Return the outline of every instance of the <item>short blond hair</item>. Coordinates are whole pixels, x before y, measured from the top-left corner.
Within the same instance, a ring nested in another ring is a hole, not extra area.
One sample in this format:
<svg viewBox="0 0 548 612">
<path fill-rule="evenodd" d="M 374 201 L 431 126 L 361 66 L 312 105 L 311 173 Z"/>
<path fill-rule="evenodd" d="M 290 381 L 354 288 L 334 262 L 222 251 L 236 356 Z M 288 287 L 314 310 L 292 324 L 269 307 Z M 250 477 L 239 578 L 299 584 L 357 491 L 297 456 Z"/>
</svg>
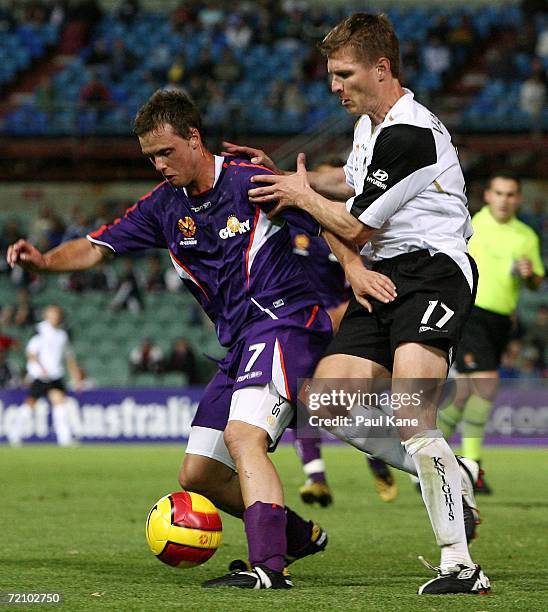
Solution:
<svg viewBox="0 0 548 612">
<path fill-rule="evenodd" d="M 321 52 L 328 57 L 337 51 L 347 47 L 353 50 L 356 59 L 370 65 L 374 64 L 380 57 L 385 57 L 390 60 L 391 73 L 394 78 L 400 79 L 400 60 L 399 41 L 392 24 L 386 15 L 382 14 L 376 15 L 360 12 L 346 18 L 332 29 L 325 37 L 319 47 Z"/>
</svg>

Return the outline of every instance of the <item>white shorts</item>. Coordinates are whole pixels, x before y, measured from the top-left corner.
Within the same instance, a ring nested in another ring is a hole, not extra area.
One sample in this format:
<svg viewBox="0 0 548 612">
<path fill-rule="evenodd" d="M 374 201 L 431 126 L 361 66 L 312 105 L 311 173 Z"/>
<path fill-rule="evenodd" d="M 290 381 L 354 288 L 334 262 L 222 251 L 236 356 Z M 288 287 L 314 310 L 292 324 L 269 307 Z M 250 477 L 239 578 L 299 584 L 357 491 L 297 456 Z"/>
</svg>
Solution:
<svg viewBox="0 0 548 612">
<path fill-rule="evenodd" d="M 293 418 L 294 408 L 286 399 L 280 395 L 271 381 L 268 385 L 260 386 L 250 386 L 235 391 L 232 397 L 228 421 L 237 420 L 260 428 L 266 431 L 271 441 L 270 447 L 274 447 Z M 235 471 L 235 464 L 230 456 L 224 440 L 224 432 L 219 430 L 200 426 L 192 426 L 186 453 L 209 457 L 223 463 Z"/>
<path fill-rule="evenodd" d="M 224 440 L 224 431 L 214 429 L 200 426 L 192 426 L 185 453 L 199 455 L 211 458 L 224 464 L 234 471 L 236 471 L 235 464 L 230 456 Z"/>
</svg>

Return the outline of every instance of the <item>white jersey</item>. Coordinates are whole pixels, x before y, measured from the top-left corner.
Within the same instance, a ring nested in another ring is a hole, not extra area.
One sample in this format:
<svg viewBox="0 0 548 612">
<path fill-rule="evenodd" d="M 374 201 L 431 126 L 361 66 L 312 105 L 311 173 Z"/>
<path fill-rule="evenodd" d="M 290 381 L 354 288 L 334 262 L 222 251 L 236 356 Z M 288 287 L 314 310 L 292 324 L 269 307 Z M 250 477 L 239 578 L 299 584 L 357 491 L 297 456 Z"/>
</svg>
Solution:
<svg viewBox="0 0 548 612">
<path fill-rule="evenodd" d="M 344 169 L 347 182 L 357 193 L 346 202 L 347 210 L 363 223 L 377 230 L 361 252 L 368 263 L 427 248 L 431 254 L 442 252 L 450 256 L 461 268 L 472 289 L 473 283 L 472 271 L 467 255 L 467 241 L 472 234 L 472 227 L 465 194 L 465 182 L 456 151 L 446 127 L 429 110 L 414 100 L 413 93 L 406 89 L 404 94 L 388 112 L 383 122 L 373 129 L 369 117 L 363 115 L 355 126 L 353 147 Z"/>
<path fill-rule="evenodd" d="M 27 361 L 27 371 L 29 375 L 33 380 L 37 379 L 46 382 L 59 379 L 63 377 L 65 372 L 64 365 L 64 358 L 69 354 L 70 348 L 68 333 L 63 329 L 53 327 L 48 321 L 43 321 L 37 325 L 38 333 L 29 340 L 26 349 L 27 355 L 31 354 L 36 357 L 39 363 L 32 359 Z M 43 370 L 48 374 L 45 376 Z"/>
</svg>

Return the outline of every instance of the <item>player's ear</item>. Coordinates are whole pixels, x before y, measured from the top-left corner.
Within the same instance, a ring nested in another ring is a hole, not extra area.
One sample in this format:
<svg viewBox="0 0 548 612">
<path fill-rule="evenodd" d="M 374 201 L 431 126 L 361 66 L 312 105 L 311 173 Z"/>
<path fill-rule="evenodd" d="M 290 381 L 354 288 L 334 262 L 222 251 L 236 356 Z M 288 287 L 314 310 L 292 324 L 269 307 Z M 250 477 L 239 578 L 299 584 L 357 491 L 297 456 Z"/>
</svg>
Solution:
<svg viewBox="0 0 548 612">
<path fill-rule="evenodd" d="M 201 147 L 201 139 L 198 130 L 191 128 L 189 141 L 190 145 L 193 149 L 198 149 L 196 148 Z"/>
<path fill-rule="evenodd" d="M 377 62 L 376 67 L 377 77 L 379 81 L 383 81 L 387 77 L 390 70 L 390 60 L 385 57 L 381 57 Z"/>
</svg>

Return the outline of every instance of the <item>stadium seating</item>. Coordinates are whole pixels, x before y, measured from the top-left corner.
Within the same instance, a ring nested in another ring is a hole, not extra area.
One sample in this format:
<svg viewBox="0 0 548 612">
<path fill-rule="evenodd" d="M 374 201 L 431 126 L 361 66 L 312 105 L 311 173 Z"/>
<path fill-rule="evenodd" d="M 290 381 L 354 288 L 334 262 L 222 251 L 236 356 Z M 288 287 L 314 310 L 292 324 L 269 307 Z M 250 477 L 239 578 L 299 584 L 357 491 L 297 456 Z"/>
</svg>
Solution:
<svg viewBox="0 0 548 612">
<path fill-rule="evenodd" d="M 218 58 L 226 46 L 225 33 L 214 30 L 200 29 L 173 31 L 168 12 L 143 12 L 130 23 L 120 21 L 113 12 L 105 15 L 96 28 L 93 39 L 54 77 L 54 83 L 63 100 L 63 107 L 47 117 L 32 100 L 23 103 L 6 115 L 2 131 L 12 135 L 130 134 L 131 117 L 156 86 L 166 86 L 169 66 L 177 55 L 184 56 L 185 72 L 192 71 L 203 49 L 211 49 L 213 58 Z M 324 75 L 299 86 L 306 102 L 306 111 L 288 112 L 282 107 L 272 108 L 267 104 L 268 88 L 262 85 L 277 80 L 288 82 L 299 72 L 302 59 L 312 43 L 296 39 L 279 38 L 270 44 L 255 43 L 244 49 L 234 49 L 233 53 L 241 68 L 241 77 L 236 84 L 218 83 L 228 107 L 238 109 L 230 118 L 230 128 L 241 133 L 276 133 L 293 134 L 312 127 L 329 116 L 342 112 L 335 98 L 329 94 Z M 468 16 L 474 31 L 474 49 L 480 49 L 492 33 L 508 27 L 519 28 L 524 19 L 517 5 L 450 5 L 418 6 L 401 9 L 394 7 L 387 10 L 403 43 L 410 40 L 424 46 L 430 33 L 436 30 L 441 18 L 448 28 L 457 28 L 461 17 Z M 461 113 L 460 122 L 463 128 L 476 130 L 529 129 L 532 120 L 522 111 L 515 112 L 520 85 L 527 77 L 531 56 L 523 51 L 515 55 L 515 78 L 510 92 L 501 89 L 498 83 L 489 80 Z M 113 75 L 107 66 L 99 67 L 100 76 L 111 92 L 112 105 L 100 112 L 79 108 L 80 91 L 88 79 L 87 60 L 97 39 L 103 39 L 110 49 L 117 38 L 123 40 L 127 49 L 137 58 L 137 67 L 124 74 Z M 49 25 L 37 30 L 24 24 L 1 38 L 0 49 L 7 58 L 0 68 L 0 84 L 9 82 L 21 70 L 43 55 L 45 48 L 57 39 L 57 32 Z M 419 56 L 419 69 L 409 86 L 424 97 L 443 88 L 445 82 L 439 74 L 429 72 Z M 451 71 L 459 73 L 467 59 L 462 49 L 452 49 Z M 326 27 L 336 22 L 340 15 L 335 9 L 326 9 L 325 18 Z M 540 16 L 535 24 L 539 34 L 547 25 Z M 544 112 L 543 121 L 548 125 L 548 113 Z M 165 53 L 158 57 L 158 48 L 164 48 Z"/>
<path fill-rule="evenodd" d="M 539 123 L 545 130 L 548 125 L 548 108 L 544 108 L 537 120 L 520 108 L 520 93 L 523 83 L 531 75 L 531 67 L 534 56 L 532 51 L 519 50 L 511 55 L 511 64 L 507 69 L 511 79 L 507 80 L 491 77 L 486 79 L 484 86 L 477 92 L 468 106 L 461 114 L 460 123 L 460 129 L 479 131 L 529 131 L 539 127 Z M 500 24 L 504 27 L 512 26 L 517 33 L 524 24 L 524 19 L 517 5 L 510 5 L 499 10 L 500 18 L 505 17 Z M 535 19 L 534 26 L 538 38 L 548 27 L 548 21 L 545 15 L 540 15 Z M 496 8 L 491 8 L 483 13 L 487 17 L 496 15 Z M 476 23 L 476 27 L 486 27 L 483 17 Z M 548 69 L 548 56 L 541 58 L 544 62 L 544 70 Z"/>
<path fill-rule="evenodd" d="M 3 33 L 0 37 L 0 56 L 2 60 L 0 67 L 0 87 L 10 82 L 22 71 L 28 68 L 32 62 L 37 60 L 44 56 L 46 50 L 58 41 L 58 28 L 52 24 L 35 25 L 21 24 Z"/>
<path fill-rule="evenodd" d="M 78 294 L 63 289 L 58 278 L 46 278 L 43 288 L 32 296 L 32 302 L 39 309 L 49 303 L 61 304 L 66 312 L 66 325 L 70 332 L 77 359 L 89 378 L 98 386 L 115 387 L 130 384 L 136 386 L 182 386 L 188 381 L 183 374 L 169 373 L 158 375 L 141 374 L 132 377 L 129 372 L 128 359 L 131 349 L 147 336 L 151 336 L 167 356 L 174 338 L 186 336 L 194 347 L 205 382 L 214 369 L 214 364 L 208 357 L 220 358 L 224 353 L 210 327 L 193 324 L 190 317 L 193 298 L 185 292 L 173 294 L 168 292 L 146 295 L 146 306 L 142 315 L 134 315 L 125 311 L 114 312 L 108 308 L 113 295 L 106 293 L 89 291 Z M 24 348 L 33 333 L 33 327 L 11 327 L 3 327 L 2 332 L 19 340 L 21 349 L 11 352 L 10 361 L 20 372 L 25 367 Z M 15 303 L 15 288 L 5 274 L 0 274 L 0 305 Z"/>
</svg>

